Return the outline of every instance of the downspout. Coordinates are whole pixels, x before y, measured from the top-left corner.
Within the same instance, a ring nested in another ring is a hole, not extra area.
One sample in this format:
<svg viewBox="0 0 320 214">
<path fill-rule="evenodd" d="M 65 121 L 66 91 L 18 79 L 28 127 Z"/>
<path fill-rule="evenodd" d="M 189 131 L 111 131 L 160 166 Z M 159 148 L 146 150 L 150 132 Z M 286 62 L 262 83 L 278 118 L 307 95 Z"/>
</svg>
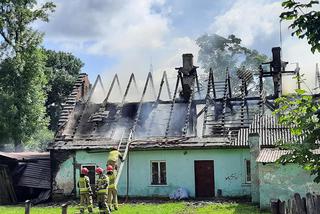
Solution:
<svg viewBox="0 0 320 214">
<path fill-rule="evenodd" d="M 129 173 L 129 161 L 130 155 L 129 157 L 130 146 L 131 142 L 129 145 L 127 157 L 127 178 L 126 193 L 126 201 L 125 199 L 126 203 L 128 201 L 129 193 L 129 176 L 130 178 Z"/>
<path fill-rule="evenodd" d="M 73 193 L 74 191 L 75 199 L 77 197 L 76 182 L 76 155 L 74 152 L 73 157 L 73 177 L 74 189 Z"/>
</svg>

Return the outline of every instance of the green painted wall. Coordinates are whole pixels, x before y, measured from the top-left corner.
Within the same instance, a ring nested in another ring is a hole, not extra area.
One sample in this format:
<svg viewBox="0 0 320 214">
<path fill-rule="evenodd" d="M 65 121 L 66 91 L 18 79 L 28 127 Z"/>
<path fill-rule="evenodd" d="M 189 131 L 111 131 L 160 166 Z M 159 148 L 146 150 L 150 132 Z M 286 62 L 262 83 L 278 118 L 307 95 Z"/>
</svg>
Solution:
<svg viewBox="0 0 320 214">
<path fill-rule="evenodd" d="M 260 208 L 266 209 L 270 207 L 270 200 L 275 199 L 286 200 L 292 197 L 294 193 L 299 193 L 304 196 L 308 192 L 313 192 L 320 193 L 320 185 L 313 182 L 313 177 L 309 175 L 309 172 L 298 166 L 293 164 L 282 165 L 274 164 L 268 164 L 264 165 L 260 163 L 259 165 L 260 187 Z"/>
<path fill-rule="evenodd" d="M 249 149 L 206 149 L 204 150 L 166 150 L 144 151 L 131 151 L 129 157 L 129 196 L 167 196 L 179 187 L 183 187 L 187 188 L 191 196 L 195 196 L 194 161 L 197 160 L 214 160 L 215 192 L 221 188 L 223 196 L 239 196 L 250 195 L 250 184 L 245 184 L 245 159 L 250 159 Z M 83 165 L 97 165 L 105 168 L 107 152 L 98 152 L 94 153 L 85 151 L 76 151 L 76 162 L 78 166 Z M 166 161 L 167 173 L 167 185 L 163 186 L 151 186 L 151 160 L 162 160 Z M 119 195 L 126 195 L 126 188 L 127 170 L 125 165 L 118 187 Z M 73 164 L 62 164 L 59 172 L 62 177 L 70 172 L 73 173 Z M 77 182 L 80 174 L 80 167 L 76 168 Z M 69 179 L 72 185 L 73 189 L 73 180 Z M 60 181 L 65 183 L 69 181 Z"/>
<path fill-rule="evenodd" d="M 130 160 L 129 195 L 135 196 L 167 196 L 179 187 L 183 187 L 187 188 L 191 196 L 195 196 L 194 160 L 214 160 L 215 193 L 218 189 L 222 189 L 222 196 L 239 196 L 250 195 L 250 185 L 245 184 L 245 159 L 250 159 L 249 149 L 235 150 L 237 149 L 206 149 L 204 150 L 184 150 L 150 151 L 136 151 L 130 152 Z M 151 186 L 151 160 L 165 160 L 167 168 L 167 186 Z M 124 195 L 126 191 L 126 173 L 124 173 L 120 180 L 119 193 Z"/>
</svg>

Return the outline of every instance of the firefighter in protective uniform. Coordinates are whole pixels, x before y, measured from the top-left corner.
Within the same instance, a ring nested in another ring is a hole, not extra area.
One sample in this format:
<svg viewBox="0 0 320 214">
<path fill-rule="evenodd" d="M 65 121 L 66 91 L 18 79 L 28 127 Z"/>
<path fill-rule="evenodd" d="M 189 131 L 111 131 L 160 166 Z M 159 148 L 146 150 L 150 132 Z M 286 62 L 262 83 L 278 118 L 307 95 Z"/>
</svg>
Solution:
<svg viewBox="0 0 320 214">
<path fill-rule="evenodd" d="M 91 190 L 90 181 L 90 180 L 88 176 L 89 170 L 86 168 L 82 168 L 78 184 L 78 186 L 80 190 L 80 213 L 84 213 L 84 209 L 87 208 L 88 208 L 89 213 L 92 213 L 93 211 L 92 188 Z"/>
<path fill-rule="evenodd" d="M 108 195 L 107 199 L 108 205 L 111 211 L 111 204 L 112 204 L 114 209 L 117 210 L 118 210 L 118 205 L 117 192 L 117 188 L 115 182 L 117 174 L 117 171 L 110 165 L 108 165 L 107 169 L 107 173 L 109 180 L 108 191 Z"/>
<path fill-rule="evenodd" d="M 98 175 L 99 176 L 97 180 L 96 187 L 97 201 L 99 208 L 99 210 L 100 214 L 106 214 L 106 213 L 110 214 L 110 211 L 107 204 L 107 189 L 109 182 L 109 180 L 107 176 L 103 174 L 103 169 L 99 167 L 97 169 L 96 167 L 96 172 Z"/>
<path fill-rule="evenodd" d="M 122 154 L 119 152 L 116 146 L 114 146 L 109 153 L 109 155 L 107 161 L 107 166 L 111 165 L 114 168 L 112 169 L 116 169 L 117 167 L 117 163 L 119 159 L 123 162 L 124 161 L 123 158 Z"/>
</svg>

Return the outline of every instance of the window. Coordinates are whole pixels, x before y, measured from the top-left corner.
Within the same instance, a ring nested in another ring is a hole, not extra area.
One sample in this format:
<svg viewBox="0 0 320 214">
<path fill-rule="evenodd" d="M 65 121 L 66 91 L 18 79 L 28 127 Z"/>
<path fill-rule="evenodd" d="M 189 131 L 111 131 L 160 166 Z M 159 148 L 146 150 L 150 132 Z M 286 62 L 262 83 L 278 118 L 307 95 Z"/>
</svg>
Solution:
<svg viewBox="0 0 320 214">
<path fill-rule="evenodd" d="M 94 186 L 95 184 L 95 167 L 96 169 L 95 165 L 83 165 L 82 164 L 81 169 L 83 168 L 87 168 L 89 171 L 88 178 L 89 176 L 91 186 Z"/>
<path fill-rule="evenodd" d="M 245 160 L 246 173 L 246 177 L 245 182 L 247 183 L 251 183 L 251 164 L 250 160 Z"/>
<path fill-rule="evenodd" d="M 151 185 L 165 185 L 167 184 L 166 177 L 166 162 L 164 161 L 152 161 L 151 164 L 152 178 Z"/>
</svg>

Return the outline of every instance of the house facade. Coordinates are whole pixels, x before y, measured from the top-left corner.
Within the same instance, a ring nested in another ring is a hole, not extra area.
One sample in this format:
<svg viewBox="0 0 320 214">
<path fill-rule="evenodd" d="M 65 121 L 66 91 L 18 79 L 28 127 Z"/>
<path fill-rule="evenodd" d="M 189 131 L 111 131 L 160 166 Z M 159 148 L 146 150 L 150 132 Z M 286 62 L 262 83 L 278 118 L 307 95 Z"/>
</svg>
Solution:
<svg viewBox="0 0 320 214">
<path fill-rule="evenodd" d="M 125 196 L 144 197 L 166 197 L 180 187 L 187 189 L 191 197 L 213 197 L 218 195 L 222 196 L 237 197 L 245 196 L 249 197 L 251 193 L 250 186 L 250 178 L 248 162 L 250 159 L 249 149 L 209 148 L 182 148 L 180 149 L 132 150 L 129 154 L 118 185 L 119 195 Z M 61 193 L 68 195 L 74 194 L 74 190 L 78 191 L 73 181 L 77 182 L 80 172 L 80 168 L 86 166 L 93 171 L 95 167 L 100 166 L 105 167 L 107 157 L 108 153 L 104 150 L 88 151 L 81 150 L 76 152 L 62 164 L 56 176 L 57 190 L 62 190 Z M 78 166 L 75 170 L 74 165 Z M 76 173 L 69 173 L 74 171 Z"/>
</svg>

